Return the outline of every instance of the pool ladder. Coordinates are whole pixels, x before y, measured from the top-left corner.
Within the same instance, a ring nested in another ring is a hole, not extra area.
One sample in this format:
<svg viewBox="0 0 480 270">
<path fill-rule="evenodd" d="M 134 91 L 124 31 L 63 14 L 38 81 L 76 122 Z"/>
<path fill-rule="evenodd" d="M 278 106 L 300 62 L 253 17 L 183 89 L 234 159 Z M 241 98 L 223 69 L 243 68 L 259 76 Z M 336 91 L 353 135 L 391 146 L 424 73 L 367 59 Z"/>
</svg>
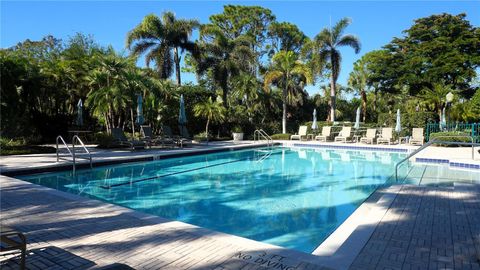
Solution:
<svg viewBox="0 0 480 270">
<path fill-rule="evenodd" d="M 75 134 L 72 138 L 72 146 L 71 149 L 60 134 L 56 139 L 56 153 L 57 163 L 61 160 L 70 161 L 72 161 L 72 170 L 75 175 L 76 169 L 76 165 L 77 159 L 82 159 L 89 160 L 90 168 L 92 168 L 92 156 L 90 152 L 81 139 Z M 64 145 L 67 151 L 66 152 L 71 158 L 71 160 L 69 158 L 61 156 L 61 148 L 59 148 L 60 143 Z M 76 145 L 81 147 L 79 149 L 84 151 L 77 153 L 76 149 Z"/>
<path fill-rule="evenodd" d="M 254 142 L 259 141 L 260 143 L 260 138 L 263 138 L 264 141 L 267 141 L 267 146 L 271 147 L 272 145 L 273 147 L 273 139 L 262 129 L 258 129 L 254 131 Z"/>
</svg>

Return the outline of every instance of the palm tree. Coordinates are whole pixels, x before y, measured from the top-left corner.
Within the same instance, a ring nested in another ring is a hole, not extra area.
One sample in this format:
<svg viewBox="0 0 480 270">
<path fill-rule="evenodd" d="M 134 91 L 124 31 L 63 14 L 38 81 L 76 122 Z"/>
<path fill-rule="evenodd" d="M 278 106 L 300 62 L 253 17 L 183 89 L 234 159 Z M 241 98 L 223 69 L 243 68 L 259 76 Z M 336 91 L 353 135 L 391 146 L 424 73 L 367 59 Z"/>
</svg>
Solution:
<svg viewBox="0 0 480 270">
<path fill-rule="evenodd" d="M 361 61 L 354 63 L 354 68 L 352 72 L 350 74 L 348 82 L 349 86 L 355 90 L 359 93 L 362 101 L 362 106 L 363 122 L 367 121 L 366 120 L 367 100 L 367 90 L 368 86 L 367 81 L 368 77 L 367 72 L 368 74 L 365 64 Z"/>
<path fill-rule="evenodd" d="M 310 70 L 307 65 L 298 60 L 297 54 L 291 51 L 281 51 L 273 56 L 272 60 L 273 62 L 270 70 L 265 74 L 264 81 L 264 90 L 268 92 L 271 84 L 275 84 L 280 88 L 282 88 L 282 100 L 283 104 L 282 123 L 282 133 L 286 134 L 287 108 L 287 103 L 293 104 L 295 100 L 296 94 L 303 90 L 304 85 L 312 82 L 313 78 Z"/>
<path fill-rule="evenodd" d="M 204 75 L 210 72 L 213 80 L 222 90 L 222 97 L 224 102 L 224 106 L 228 108 L 228 101 L 229 83 L 234 76 L 238 75 L 242 71 L 249 71 L 251 60 L 254 59 L 254 54 L 250 48 L 250 39 L 241 36 L 235 39 L 229 39 L 216 25 L 204 25 L 201 29 L 201 48 L 202 54 L 196 59 L 197 65 L 197 74 Z"/>
<path fill-rule="evenodd" d="M 95 115 L 100 118 L 103 118 L 108 131 L 115 127 L 122 127 L 126 117 L 125 109 L 133 102 L 132 97 L 131 90 L 128 86 L 126 79 L 130 69 L 134 68 L 134 62 L 132 58 L 126 58 L 118 55 L 110 48 L 106 55 L 100 54 L 96 56 L 97 66 L 87 77 L 87 80 L 91 89 L 87 96 L 86 106 L 92 108 Z"/>
<path fill-rule="evenodd" d="M 453 90 L 450 85 L 447 85 L 443 82 L 437 82 L 432 84 L 432 88 L 426 88 L 421 91 L 420 96 L 424 102 L 431 106 L 431 107 L 438 115 L 441 120 L 442 110 L 446 103 L 446 95 L 450 92 L 453 94 L 458 94 L 458 90 Z"/>
<path fill-rule="evenodd" d="M 216 101 L 212 101 L 212 100 L 211 96 L 209 99 L 201 103 L 196 104 L 193 109 L 196 117 L 202 117 L 207 119 L 205 132 L 208 139 L 209 123 L 212 122 L 218 122 L 224 120 L 225 116 L 226 109 L 222 106 L 221 102 Z"/>
<path fill-rule="evenodd" d="M 352 22 L 347 18 L 342 18 L 332 29 L 324 28 L 315 38 L 315 50 L 319 57 L 320 61 L 325 62 L 329 62 L 330 74 L 330 83 L 331 87 L 330 98 L 330 114 L 326 121 L 335 121 L 336 95 L 336 82 L 340 73 L 341 63 L 341 54 L 338 47 L 348 46 L 351 47 L 355 50 L 355 53 L 359 53 L 361 45 L 359 39 L 355 36 L 351 34 L 343 35 L 344 29 Z"/>
<path fill-rule="evenodd" d="M 176 19 L 172 12 L 164 12 L 161 19 L 153 14 L 147 15 L 142 22 L 127 34 L 126 46 L 136 55 L 141 54 L 145 54 L 145 60 L 148 67 L 150 62 L 154 61 L 161 78 L 167 78 L 171 76 L 173 72 L 173 64 L 175 67 L 177 84 L 181 86 L 181 71 L 180 64 L 181 58 L 179 54 L 186 50 L 195 54 L 195 43 L 189 40 L 193 30 L 199 26 L 199 22 L 195 20 Z"/>
</svg>

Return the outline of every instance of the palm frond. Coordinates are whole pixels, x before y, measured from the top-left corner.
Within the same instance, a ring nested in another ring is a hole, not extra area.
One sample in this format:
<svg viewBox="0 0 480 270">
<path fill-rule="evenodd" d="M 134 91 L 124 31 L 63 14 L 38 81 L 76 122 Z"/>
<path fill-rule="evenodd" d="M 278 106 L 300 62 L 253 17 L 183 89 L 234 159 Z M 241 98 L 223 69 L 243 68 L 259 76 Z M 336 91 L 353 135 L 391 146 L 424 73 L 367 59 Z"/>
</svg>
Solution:
<svg viewBox="0 0 480 270">
<path fill-rule="evenodd" d="M 337 44 L 339 46 L 348 46 L 352 47 L 355 51 L 355 53 L 359 53 L 361 48 L 361 44 L 359 38 L 351 34 L 348 34 L 341 37 Z"/>
</svg>

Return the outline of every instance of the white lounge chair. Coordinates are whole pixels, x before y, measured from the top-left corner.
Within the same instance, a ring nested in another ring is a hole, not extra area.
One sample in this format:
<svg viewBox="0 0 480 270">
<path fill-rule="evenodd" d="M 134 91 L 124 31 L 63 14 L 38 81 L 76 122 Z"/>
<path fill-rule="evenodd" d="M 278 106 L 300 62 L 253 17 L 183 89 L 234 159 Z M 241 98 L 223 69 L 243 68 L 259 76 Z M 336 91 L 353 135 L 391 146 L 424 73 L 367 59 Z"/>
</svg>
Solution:
<svg viewBox="0 0 480 270">
<path fill-rule="evenodd" d="M 377 140 L 377 144 L 386 143 L 390 145 L 392 143 L 393 137 L 393 128 L 382 128 L 382 131 L 380 136 Z"/>
<path fill-rule="evenodd" d="M 412 131 L 412 136 L 409 141 L 410 144 L 413 145 L 423 145 L 424 143 L 424 129 L 422 128 L 413 128 Z"/>
<path fill-rule="evenodd" d="M 301 126 L 300 125 L 298 134 L 294 135 L 291 135 L 290 140 L 303 140 L 303 138 L 307 139 L 307 126 Z"/>
<path fill-rule="evenodd" d="M 376 138 L 376 129 L 372 128 L 374 129 L 367 129 L 367 131 L 365 137 L 362 137 L 360 140 L 361 143 L 368 143 L 373 144 L 373 143 Z"/>
<path fill-rule="evenodd" d="M 346 143 L 347 140 L 351 138 L 351 127 L 343 127 L 338 136 L 336 136 L 334 141 L 337 142 L 342 142 Z"/>
<path fill-rule="evenodd" d="M 314 140 L 326 142 L 329 137 L 331 136 L 331 126 L 324 126 L 323 128 L 322 126 L 322 131 L 321 135 L 317 135 Z"/>
</svg>

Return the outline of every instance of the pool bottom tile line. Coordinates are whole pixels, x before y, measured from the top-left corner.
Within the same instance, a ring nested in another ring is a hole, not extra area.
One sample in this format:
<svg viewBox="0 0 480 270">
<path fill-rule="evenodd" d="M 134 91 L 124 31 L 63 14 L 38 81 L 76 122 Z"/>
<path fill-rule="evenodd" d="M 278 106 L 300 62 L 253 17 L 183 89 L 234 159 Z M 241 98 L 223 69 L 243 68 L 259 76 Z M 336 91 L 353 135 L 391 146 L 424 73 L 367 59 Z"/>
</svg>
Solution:
<svg viewBox="0 0 480 270">
<path fill-rule="evenodd" d="M 146 178 L 141 179 L 132 181 L 125 182 L 109 185 L 104 185 L 100 186 L 101 188 L 106 189 L 112 189 L 110 188 L 115 187 L 132 184 L 145 181 L 163 178 L 166 177 L 185 173 L 199 170 L 214 167 L 243 161 L 251 159 L 251 157 L 246 157 L 248 158 L 239 159 L 231 161 L 224 162 L 216 164 L 208 165 L 195 168 L 182 171 L 165 174 Z"/>
</svg>

